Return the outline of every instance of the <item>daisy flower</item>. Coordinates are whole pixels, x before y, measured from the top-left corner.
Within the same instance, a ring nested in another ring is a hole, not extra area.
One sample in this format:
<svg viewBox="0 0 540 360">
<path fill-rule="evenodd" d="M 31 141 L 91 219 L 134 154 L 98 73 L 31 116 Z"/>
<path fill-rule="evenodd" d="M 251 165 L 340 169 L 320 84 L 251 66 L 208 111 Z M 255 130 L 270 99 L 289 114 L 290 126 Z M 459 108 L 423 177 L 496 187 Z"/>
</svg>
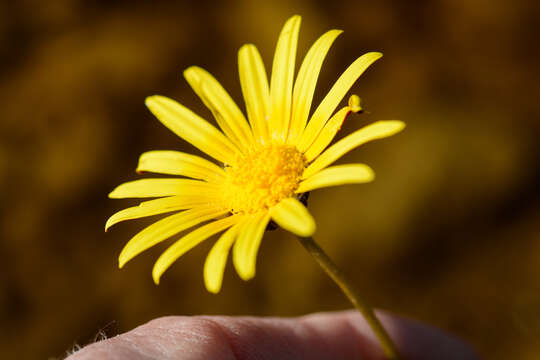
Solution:
<svg viewBox="0 0 540 360">
<path fill-rule="evenodd" d="M 253 44 L 241 46 L 238 55 L 239 76 L 247 114 L 247 119 L 228 93 L 210 73 L 196 66 L 186 69 L 183 76 L 213 114 L 219 129 L 174 100 L 158 95 L 148 97 L 145 103 L 152 113 L 170 130 L 216 161 L 211 161 L 199 156 L 176 151 L 152 151 L 141 154 L 136 171 L 172 175 L 178 177 L 142 179 L 121 184 L 109 194 L 109 198 L 157 198 L 123 210 L 108 219 L 106 229 L 120 221 L 167 213 L 174 213 L 152 224 L 137 234 L 125 245 L 119 257 L 120 267 L 145 250 L 185 230 L 194 229 L 174 242 L 158 259 L 152 271 L 154 281 L 157 285 L 163 273 L 183 254 L 215 234 L 222 233 L 209 253 L 204 266 L 204 279 L 207 290 L 219 293 L 228 256 L 231 251 L 234 267 L 242 279 L 248 280 L 255 276 L 257 253 L 265 231 L 271 221 L 302 238 L 310 237 L 316 230 L 315 221 L 302 201 L 302 195 L 319 188 L 354 183 L 365 183 L 373 180 L 374 174 L 371 168 L 364 164 L 331 165 L 340 157 L 363 143 L 393 135 L 404 128 L 402 121 L 380 121 L 366 126 L 329 146 L 348 114 L 361 111 L 360 100 L 356 95 L 350 97 L 347 105 L 336 111 L 339 104 L 360 75 L 383 54 L 371 52 L 361 56 L 346 69 L 311 115 L 310 110 L 319 73 L 326 54 L 341 30 L 331 30 L 322 35 L 308 51 L 295 78 L 294 73 L 298 37 L 301 16 L 293 16 L 284 25 L 277 43 L 269 83 L 261 56 Z"/>
</svg>

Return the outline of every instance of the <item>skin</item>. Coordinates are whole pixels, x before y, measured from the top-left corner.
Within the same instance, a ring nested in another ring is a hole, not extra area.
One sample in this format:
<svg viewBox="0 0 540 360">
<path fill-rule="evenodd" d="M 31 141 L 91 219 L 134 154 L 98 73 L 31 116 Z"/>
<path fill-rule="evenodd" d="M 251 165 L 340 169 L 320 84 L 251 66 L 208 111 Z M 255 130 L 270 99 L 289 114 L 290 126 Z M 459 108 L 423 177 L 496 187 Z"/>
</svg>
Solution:
<svg viewBox="0 0 540 360">
<path fill-rule="evenodd" d="M 87 360 L 92 359 L 115 360 L 148 360 L 153 359 L 170 360 L 265 360 L 269 359 L 292 360 L 309 359 L 314 360 L 347 359 L 360 359 L 367 360 L 384 359 L 384 355 L 379 347 L 376 339 L 359 313 L 355 311 L 345 311 L 330 313 L 318 313 L 296 318 L 272 318 L 205 316 L 172 316 L 155 319 L 128 332 L 90 345 L 70 356 L 66 360 Z M 432 327 L 410 320 L 381 312 L 376 313 L 400 351 L 403 359 L 425 360 L 429 359 L 446 360 L 456 359 L 463 360 L 479 359 L 470 347 L 459 340 Z"/>
</svg>

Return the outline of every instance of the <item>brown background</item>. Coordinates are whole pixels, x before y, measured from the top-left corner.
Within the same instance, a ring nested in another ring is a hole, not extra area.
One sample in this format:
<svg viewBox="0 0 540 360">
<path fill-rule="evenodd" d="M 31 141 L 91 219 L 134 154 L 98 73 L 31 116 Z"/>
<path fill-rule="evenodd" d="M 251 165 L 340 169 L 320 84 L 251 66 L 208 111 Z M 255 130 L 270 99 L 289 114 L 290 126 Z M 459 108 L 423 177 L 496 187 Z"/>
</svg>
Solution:
<svg viewBox="0 0 540 360">
<path fill-rule="evenodd" d="M 374 120 L 398 118 L 407 122 L 407 131 L 390 139 L 366 145 L 343 160 L 367 162 L 377 171 L 377 180 L 372 184 L 333 188 L 313 193 L 309 205 L 318 222 L 317 240 L 354 280 L 374 305 L 437 325 L 470 341 L 489 359 L 536 359 L 540 350 L 540 210 L 539 95 L 538 2 L 474 0 L 310 2 L 306 1 L 209 3 L 201 1 L 171 4 L 142 1 L 23 1 L 0 3 L 0 215 L 0 357 L 8 359 L 62 358 L 70 349 L 97 339 L 101 330 L 109 337 L 156 317 L 169 314 L 240 314 L 293 316 L 315 311 L 344 309 L 350 305 L 289 233 L 278 231 L 266 234 L 260 253 L 257 278 L 247 283 L 240 281 L 229 264 L 222 293 L 216 296 L 205 292 L 201 269 L 212 240 L 181 258 L 166 274 L 160 286 L 153 285 L 149 271 L 166 243 L 134 259 L 121 271 L 116 268 L 118 253 L 128 239 L 152 220 L 130 221 L 103 233 L 106 218 L 133 201 L 108 200 L 105 195 L 119 183 L 139 178 L 134 172 L 139 153 L 155 148 L 195 151 L 156 121 L 143 105 L 145 96 L 157 93 L 173 97 L 209 119 L 210 115 L 182 78 L 181 71 L 194 63 L 212 71 L 242 106 L 235 54 L 242 43 L 255 42 L 269 70 L 278 31 L 292 13 L 304 15 L 299 44 L 299 59 L 318 36 L 332 27 L 346 30 L 330 51 L 318 85 L 316 104 L 347 65 L 366 51 L 377 50 L 386 54 L 352 89 L 363 98 L 370 114 L 350 117 L 340 136 Z"/>
</svg>

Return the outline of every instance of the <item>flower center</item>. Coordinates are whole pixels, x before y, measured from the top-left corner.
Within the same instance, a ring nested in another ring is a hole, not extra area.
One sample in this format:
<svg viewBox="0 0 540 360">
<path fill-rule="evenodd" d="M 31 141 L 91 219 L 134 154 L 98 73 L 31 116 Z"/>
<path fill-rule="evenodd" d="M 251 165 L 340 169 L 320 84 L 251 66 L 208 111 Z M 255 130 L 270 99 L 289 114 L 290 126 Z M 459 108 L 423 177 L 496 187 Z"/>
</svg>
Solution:
<svg viewBox="0 0 540 360">
<path fill-rule="evenodd" d="M 252 150 L 247 154 L 238 156 L 234 165 L 224 167 L 227 175 L 223 190 L 223 198 L 225 205 L 234 213 L 252 213 L 269 208 L 286 198 L 292 196 L 298 187 L 302 173 L 306 166 L 306 160 L 303 154 L 293 146 L 281 144 L 272 144 L 268 146 Z"/>
</svg>

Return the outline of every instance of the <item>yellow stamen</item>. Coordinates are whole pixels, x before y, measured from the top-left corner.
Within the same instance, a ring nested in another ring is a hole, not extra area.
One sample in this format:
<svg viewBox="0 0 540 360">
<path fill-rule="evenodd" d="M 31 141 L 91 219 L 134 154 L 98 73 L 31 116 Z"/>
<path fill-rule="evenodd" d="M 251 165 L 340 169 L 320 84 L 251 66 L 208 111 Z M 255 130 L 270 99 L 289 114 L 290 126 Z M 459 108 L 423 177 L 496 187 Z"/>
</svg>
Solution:
<svg viewBox="0 0 540 360">
<path fill-rule="evenodd" d="M 362 110 L 361 102 L 362 104 L 362 102 L 360 97 L 356 95 L 352 95 L 349 99 L 348 101 L 348 105 L 351 110 L 352 111 L 356 113 Z"/>
<path fill-rule="evenodd" d="M 294 196 L 295 191 L 298 187 L 301 176 L 307 164 L 305 156 L 293 146 L 273 143 L 265 147 L 253 149 L 245 155 L 238 155 L 233 165 L 225 167 L 226 177 L 222 192 L 224 204 L 233 213 L 255 213 L 259 211 L 268 209 L 287 197 Z"/>
</svg>

